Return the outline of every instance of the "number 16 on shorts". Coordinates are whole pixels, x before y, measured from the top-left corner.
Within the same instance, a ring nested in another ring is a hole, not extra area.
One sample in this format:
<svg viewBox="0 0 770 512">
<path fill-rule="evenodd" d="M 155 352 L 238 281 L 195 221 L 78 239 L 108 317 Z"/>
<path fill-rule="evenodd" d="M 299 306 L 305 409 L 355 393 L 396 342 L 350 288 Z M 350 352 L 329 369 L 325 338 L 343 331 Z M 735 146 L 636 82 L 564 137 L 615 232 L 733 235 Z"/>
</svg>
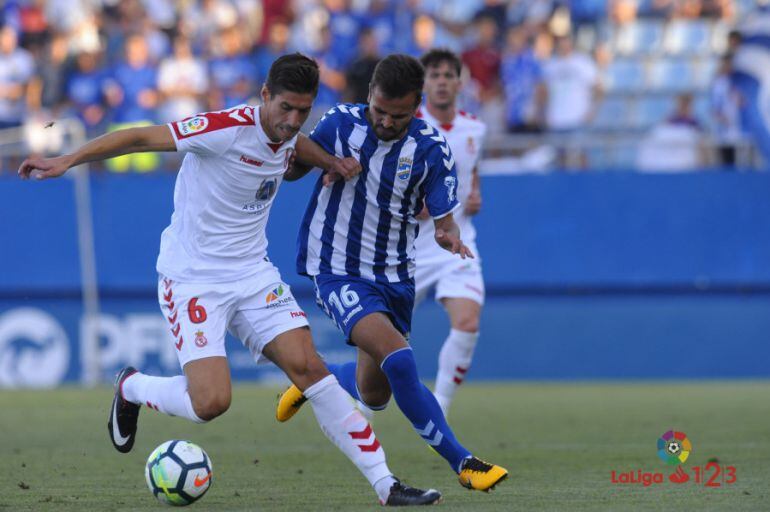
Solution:
<svg viewBox="0 0 770 512">
<path fill-rule="evenodd" d="M 353 287 L 351 283 L 346 283 L 341 279 L 325 279 L 321 278 L 315 280 L 316 286 L 317 301 L 322 308 L 335 322 L 338 327 L 347 335 L 349 335 L 349 325 L 354 317 L 363 311 L 363 307 L 359 293 Z"/>
</svg>

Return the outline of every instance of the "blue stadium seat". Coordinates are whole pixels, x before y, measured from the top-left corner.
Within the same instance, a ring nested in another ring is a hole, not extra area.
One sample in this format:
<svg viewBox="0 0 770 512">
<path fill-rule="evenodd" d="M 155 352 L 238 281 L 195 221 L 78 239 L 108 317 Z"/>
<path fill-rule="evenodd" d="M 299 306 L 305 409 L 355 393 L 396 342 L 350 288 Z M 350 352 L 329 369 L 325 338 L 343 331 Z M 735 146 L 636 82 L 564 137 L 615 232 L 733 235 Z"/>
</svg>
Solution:
<svg viewBox="0 0 770 512">
<path fill-rule="evenodd" d="M 710 23 L 704 20 L 672 20 L 666 29 L 663 46 L 665 51 L 669 54 L 673 55 L 694 54 L 703 54 L 709 52 L 710 48 L 710 41 L 712 29 Z"/>
<path fill-rule="evenodd" d="M 616 59 L 607 67 L 606 84 L 608 91 L 634 91 L 641 90 L 645 84 L 645 64 L 641 59 L 626 58 L 624 59 Z"/>
<path fill-rule="evenodd" d="M 694 64 L 690 59 L 678 58 L 656 58 L 651 60 L 648 67 L 648 77 L 647 84 L 651 89 L 661 91 L 682 91 L 689 90 L 695 87 L 695 75 Z"/>
<path fill-rule="evenodd" d="M 675 104 L 675 100 L 673 96 L 656 94 L 644 96 L 638 99 L 637 104 L 635 120 L 638 128 L 648 128 L 663 121 L 673 112 Z"/>
<path fill-rule="evenodd" d="M 658 20 L 639 20 L 621 27 L 617 30 L 614 40 L 614 45 L 616 52 L 622 55 L 639 55 L 655 53 L 659 51 L 663 37 L 663 22 Z"/>
<path fill-rule="evenodd" d="M 623 95 L 608 95 L 603 99 L 598 108 L 596 115 L 593 120 L 592 127 L 598 129 L 611 129 L 627 127 L 633 117 L 633 102 Z"/>
<path fill-rule="evenodd" d="M 698 60 L 695 66 L 695 85 L 697 89 L 706 90 L 710 86 L 717 72 L 719 65 L 719 58 L 713 57 L 705 57 Z"/>
</svg>

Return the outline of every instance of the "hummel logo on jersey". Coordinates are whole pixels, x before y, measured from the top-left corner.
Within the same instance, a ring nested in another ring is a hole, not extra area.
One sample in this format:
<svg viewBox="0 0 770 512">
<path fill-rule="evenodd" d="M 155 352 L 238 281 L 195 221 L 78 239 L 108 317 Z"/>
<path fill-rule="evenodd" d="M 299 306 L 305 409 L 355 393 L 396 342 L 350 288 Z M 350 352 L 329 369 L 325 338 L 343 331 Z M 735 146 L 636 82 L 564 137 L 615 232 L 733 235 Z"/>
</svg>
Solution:
<svg viewBox="0 0 770 512">
<path fill-rule="evenodd" d="M 240 161 L 254 166 L 260 167 L 262 166 L 264 162 L 262 161 L 253 159 L 243 155 L 240 156 Z"/>
</svg>

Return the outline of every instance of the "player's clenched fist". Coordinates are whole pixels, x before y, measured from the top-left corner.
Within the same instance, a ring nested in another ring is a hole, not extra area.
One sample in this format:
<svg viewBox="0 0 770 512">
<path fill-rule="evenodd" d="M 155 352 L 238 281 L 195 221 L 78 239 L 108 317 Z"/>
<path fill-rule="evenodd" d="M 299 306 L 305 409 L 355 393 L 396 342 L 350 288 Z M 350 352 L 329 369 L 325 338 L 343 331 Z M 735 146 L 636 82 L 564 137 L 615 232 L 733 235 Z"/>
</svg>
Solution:
<svg viewBox="0 0 770 512">
<path fill-rule="evenodd" d="M 71 162 L 68 155 L 51 158 L 44 158 L 34 156 L 26 159 L 21 165 L 18 171 L 18 175 L 23 179 L 28 179 L 32 176 L 39 180 L 44 179 L 58 177 L 64 174 L 70 167 Z"/>
</svg>

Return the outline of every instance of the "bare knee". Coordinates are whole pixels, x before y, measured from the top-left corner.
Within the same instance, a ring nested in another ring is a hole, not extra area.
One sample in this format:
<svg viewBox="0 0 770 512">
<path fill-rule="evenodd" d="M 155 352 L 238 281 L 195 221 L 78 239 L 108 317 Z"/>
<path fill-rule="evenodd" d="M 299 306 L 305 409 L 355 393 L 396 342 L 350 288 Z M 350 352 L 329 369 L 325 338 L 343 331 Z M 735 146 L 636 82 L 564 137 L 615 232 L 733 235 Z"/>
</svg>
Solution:
<svg viewBox="0 0 770 512">
<path fill-rule="evenodd" d="M 456 315 L 451 322 L 453 329 L 469 333 L 474 333 L 479 331 L 479 316 L 472 312 L 463 312 L 463 313 Z"/>
<path fill-rule="evenodd" d="M 215 393 L 206 393 L 201 396 L 197 396 L 191 395 L 191 401 L 196 415 L 203 421 L 209 421 L 223 414 L 229 409 L 231 402 L 231 392 L 223 392 Z"/>
</svg>

